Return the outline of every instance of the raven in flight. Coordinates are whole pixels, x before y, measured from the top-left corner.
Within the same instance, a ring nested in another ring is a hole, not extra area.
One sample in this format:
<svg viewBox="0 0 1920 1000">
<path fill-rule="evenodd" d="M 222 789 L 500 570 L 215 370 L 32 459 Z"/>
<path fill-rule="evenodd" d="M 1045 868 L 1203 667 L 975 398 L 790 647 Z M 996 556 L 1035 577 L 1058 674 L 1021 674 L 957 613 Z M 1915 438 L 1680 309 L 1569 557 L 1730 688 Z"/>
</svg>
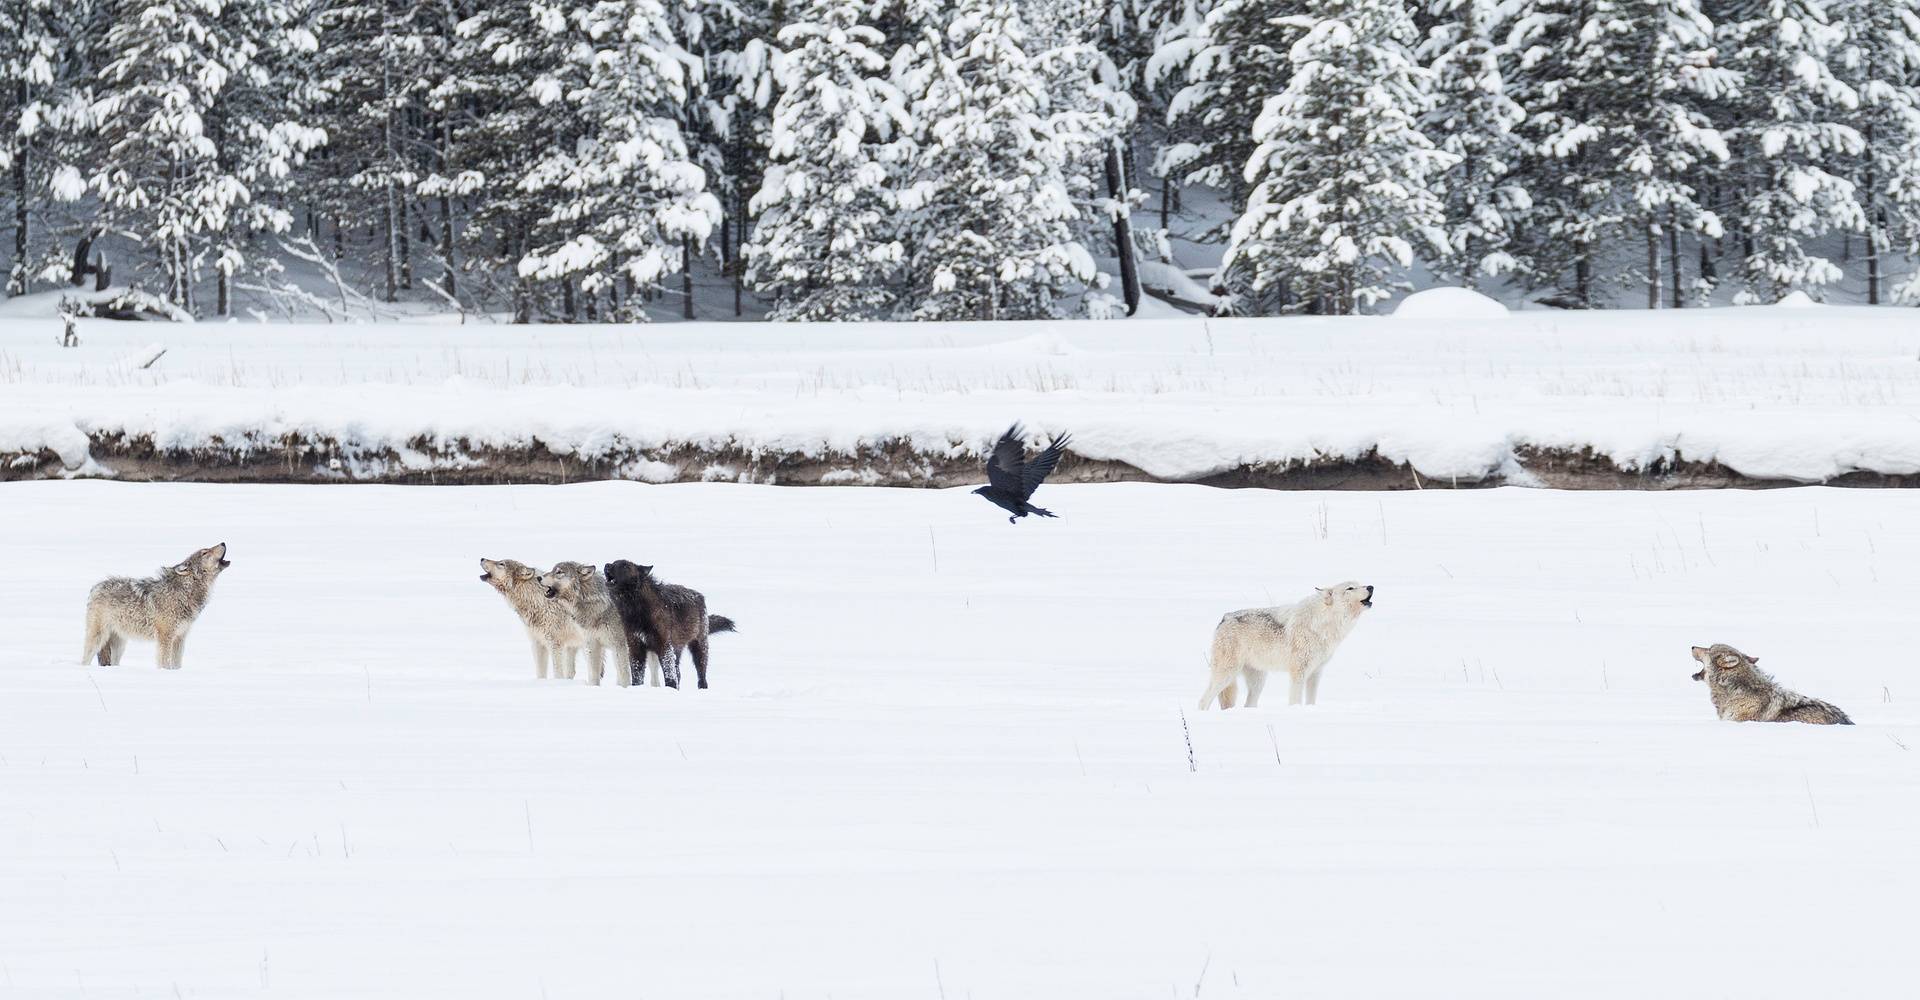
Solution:
<svg viewBox="0 0 1920 1000">
<path fill-rule="evenodd" d="M 1052 439 L 1044 450 L 1030 462 L 1023 463 L 1023 428 L 1017 423 L 999 437 L 985 470 L 990 484 L 971 491 L 1012 513 L 1008 523 L 1015 523 L 1018 518 L 1032 514 L 1050 518 L 1056 516 L 1050 511 L 1031 505 L 1028 500 L 1058 464 L 1071 435 L 1063 434 Z"/>
</svg>

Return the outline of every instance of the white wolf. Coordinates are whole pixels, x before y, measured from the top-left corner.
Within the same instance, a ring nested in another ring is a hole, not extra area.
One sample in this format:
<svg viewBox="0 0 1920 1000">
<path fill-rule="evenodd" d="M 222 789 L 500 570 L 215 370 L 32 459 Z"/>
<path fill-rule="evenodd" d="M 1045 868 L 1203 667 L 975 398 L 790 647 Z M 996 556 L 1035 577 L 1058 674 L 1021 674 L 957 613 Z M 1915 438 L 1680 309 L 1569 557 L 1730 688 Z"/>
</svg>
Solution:
<svg viewBox="0 0 1920 1000">
<path fill-rule="evenodd" d="M 1289 704 L 1315 704 L 1320 676 L 1334 652 L 1372 601 L 1375 587 L 1350 581 L 1323 588 L 1292 606 L 1241 610 L 1226 614 L 1215 629 L 1210 656 L 1210 677 L 1198 708 L 1209 709 L 1217 698 L 1222 709 L 1233 708 L 1237 699 L 1237 680 L 1243 675 L 1247 685 L 1247 708 L 1256 707 L 1268 673 L 1284 671 L 1290 676 Z"/>
<path fill-rule="evenodd" d="M 590 684 L 599 685 L 605 675 L 603 652 L 611 652 L 615 669 L 615 684 L 625 687 L 637 683 L 645 672 L 646 660 L 642 659 L 637 672 L 629 651 L 626 629 L 612 600 L 606 581 L 597 567 L 586 563 L 566 561 L 556 564 L 536 581 L 547 598 L 559 603 L 585 638 Z"/>
<path fill-rule="evenodd" d="M 537 570 L 511 559 L 491 560 L 483 558 L 481 580 L 501 593 L 521 620 L 532 644 L 537 679 L 548 678 L 550 660 L 553 677 L 570 680 L 574 677 L 577 652 L 587 646 L 587 638 L 561 604 L 546 596 L 544 587 L 537 582 L 539 574 Z"/>
<path fill-rule="evenodd" d="M 86 605 L 82 663 L 95 658 L 103 666 L 121 663 L 129 637 L 156 641 L 158 667 L 177 670 L 183 665 L 184 645 L 188 631 L 209 600 L 211 588 L 219 574 L 230 565 L 225 543 L 196 551 L 180 564 L 162 568 L 153 578 L 109 578 L 91 588 Z"/>
</svg>

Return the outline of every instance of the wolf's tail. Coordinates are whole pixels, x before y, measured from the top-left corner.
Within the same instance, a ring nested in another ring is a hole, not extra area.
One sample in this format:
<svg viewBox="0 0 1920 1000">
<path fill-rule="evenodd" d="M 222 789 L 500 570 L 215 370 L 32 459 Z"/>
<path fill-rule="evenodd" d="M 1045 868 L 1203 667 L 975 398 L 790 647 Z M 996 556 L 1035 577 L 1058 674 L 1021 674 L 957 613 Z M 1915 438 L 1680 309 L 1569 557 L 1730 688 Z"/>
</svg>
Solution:
<svg viewBox="0 0 1920 1000">
<path fill-rule="evenodd" d="M 709 634 L 724 632 L 737 632 L 736 624 L 732 619 L 721 615 L 708 615 L 708 630 Z"/>
</svg>

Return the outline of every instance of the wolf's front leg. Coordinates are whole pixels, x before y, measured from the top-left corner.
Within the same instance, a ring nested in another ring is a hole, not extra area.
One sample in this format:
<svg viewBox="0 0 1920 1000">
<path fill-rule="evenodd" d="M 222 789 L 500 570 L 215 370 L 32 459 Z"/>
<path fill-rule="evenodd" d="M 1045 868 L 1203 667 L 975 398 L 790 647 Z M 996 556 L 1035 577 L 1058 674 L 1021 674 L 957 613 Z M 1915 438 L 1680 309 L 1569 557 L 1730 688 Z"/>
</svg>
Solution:
<svg viewBox="0 0 1920 1000">
<path fill-rule="evenodd" d="M 1317 690 L 1324 668 L 1314 670 L 1306 679 L 1305 704 L 1310 706 L 1317 704 Z"/>
<path fill-rule="evenodd" d="M 661 652 L 661 670 L 664 681 L 666 687 L 678 689 L 680 679 L 679 664 L 681 653 L 681 648 L 677 646 L 671 646 Z"/>
<path fill-rule="evenodd" d="M 623 642 L 613 648 L 616 671 L 616 685 L 623 687 L 631 687 L 636 685 L 636 676 L 634 672 L 634 664 L 629 644 Z M 639 668 L 644 672 L 644 658 Z"/>
<path fill-rule="evenodd" d="M 597 686 L 601 684 L 604 678 L 605 667 L 604 648 L 597 642 L 590 642 L 587 646 L 586 651 L 588 674 L 588 683 Z"/>
<path fill-rule="evenodd" d="M 1305 687 L 1305 679 L 1300 673 L 1290 672 L 1289 677 L 1290 681 L 1288 705 L 1301 705 Z"/>
<path fill-rule="evenodd" d="M 546 644 L 538 640 L 533 640 L 532 644 L 536 669 L 536 679 L 544 680 L 548 678 L 549 662 L 549 651 Z"/>
</svg>

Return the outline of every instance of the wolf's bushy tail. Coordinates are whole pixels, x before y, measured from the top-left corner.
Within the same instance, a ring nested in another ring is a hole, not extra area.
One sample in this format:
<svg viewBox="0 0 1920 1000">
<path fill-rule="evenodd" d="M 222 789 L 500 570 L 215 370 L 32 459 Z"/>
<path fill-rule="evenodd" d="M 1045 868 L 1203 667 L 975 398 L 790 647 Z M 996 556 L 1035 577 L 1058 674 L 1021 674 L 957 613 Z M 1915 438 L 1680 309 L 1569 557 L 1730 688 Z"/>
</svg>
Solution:
<svg viewBox="0 0 1920 1000">
<path fill-rule="evenodd" d="M 709 634 L 724 632 L 737 632 L 736 624 L 732 619 L 721 615 L 708 615 L 708 630 Z"/>
</svg>

